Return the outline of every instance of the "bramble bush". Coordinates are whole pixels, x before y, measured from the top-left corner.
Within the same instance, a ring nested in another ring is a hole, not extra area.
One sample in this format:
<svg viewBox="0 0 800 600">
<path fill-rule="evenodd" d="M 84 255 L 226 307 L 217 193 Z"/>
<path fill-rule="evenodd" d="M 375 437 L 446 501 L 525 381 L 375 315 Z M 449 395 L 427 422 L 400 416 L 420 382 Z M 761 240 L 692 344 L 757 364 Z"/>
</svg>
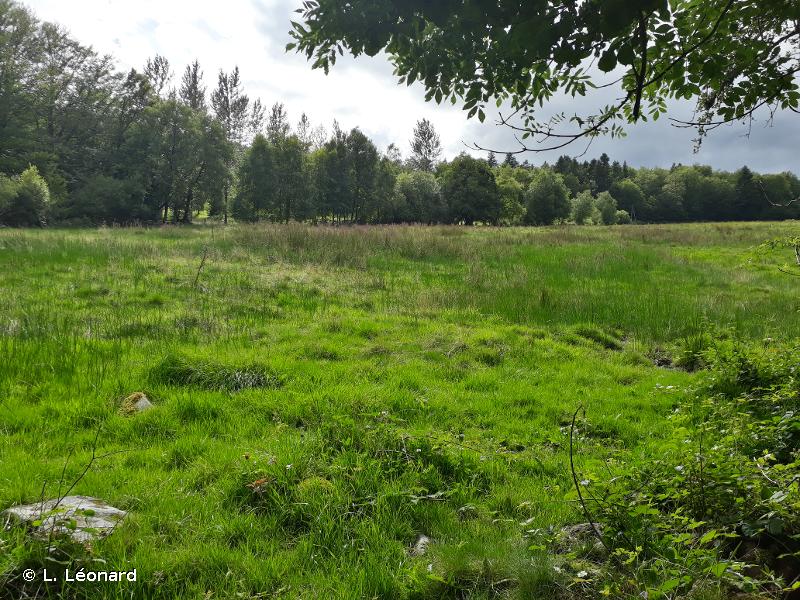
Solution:
<svg viewBox="0 0 800 600">
<path fill-rule="evenodd" d="M 658 456 L 609 464 L 609 477 L 602 482 L 581 481 L 588 516 L 597 524 L 608 552 L 592 583 L 596 592 L 614 597 L 660 597 L 727 598 L 739 593 L 743 597 L 779 597 L 800 589 L 800 388 L 797 369 L 798 346 L 777 346 L 767 342 L 746 345 L 733 340 L 724 340 L 702 351 L 702 362 L 710 367 L 702 385 L 678 404 L 669 418 L 673 433 L 659 448 Z"/>
</svg>

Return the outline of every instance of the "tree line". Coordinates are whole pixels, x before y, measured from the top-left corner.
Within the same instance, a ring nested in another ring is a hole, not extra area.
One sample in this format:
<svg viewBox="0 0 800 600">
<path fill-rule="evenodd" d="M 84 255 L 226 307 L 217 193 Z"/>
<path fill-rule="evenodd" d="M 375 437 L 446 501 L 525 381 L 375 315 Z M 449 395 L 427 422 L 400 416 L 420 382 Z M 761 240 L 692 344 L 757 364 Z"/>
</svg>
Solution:
<svg viewBox="0 0 800 600">
<path fill-rule="evenodd" d="M 0 1 L 0 225 L 190 222 L 199 215 L 222 220 L 287 222 L 519 224 L 661 222 L 800 218 L 800 203 L 789 202 L 800 195 L 800 181 L 791 173 L 759 176 L 745 167 L 734 173 L 715 171 L 709 167 L 676 165 L 669 169 L 632 168 L 607 157 L 582 162 L 564 155 L 553 164 L 534 167 L 508 153 L 500 165 L 493 152 L 482 159 L 463 154 L 450 161 L 441 161 L 441 141 L 432 123 L 421 119 L 412 133 L 410 157 L 404 158 L 394 144 L 382 151 L 358 127 L 345 132 L 335 121 L 330 132 L 303 114 L 293 126 L 283 104 L 275 103 L 270 110 L 244 92 L 238 68 L 217 73 L 216 85 L 207 89 L 200 64 L 193 62 L 176 79 L 169 61 L 159 55 L 148 60 L 140 70 L 117 71 L 113 61 L 72 39 L 60 26 L 38 21 L 28 8 L 10 0 Z"/>
</svg>

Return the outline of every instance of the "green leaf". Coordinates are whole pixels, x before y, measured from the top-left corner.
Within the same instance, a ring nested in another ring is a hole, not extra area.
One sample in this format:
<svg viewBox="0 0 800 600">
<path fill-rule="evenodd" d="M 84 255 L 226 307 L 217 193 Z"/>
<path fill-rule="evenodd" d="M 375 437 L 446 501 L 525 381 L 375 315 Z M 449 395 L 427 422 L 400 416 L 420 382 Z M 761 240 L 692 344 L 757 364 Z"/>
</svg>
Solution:
<svg viewBox="0 0 800 600">
<path fill-rule="evenodd" d="M 634 62 L 635 56 L 634 52 L 632 48 L 629 44 L 623 44 L 619 49 L 617 53 L 617 59 L 620 64 L 626 65 L 630 65 Z"/>
<path fill-rule="evenodd" d="M 708 571 L 716 577 L 721 577 L 724 573 L 728 566 L 728 563 L 721 562 L 713 565 Z"/>
<path fill-rule="evenodd" d="M 609 48 L 603 54 L 598 62 L 598 67 L 601 71 L 606 72 L 610 72 L 616 67 L 617 63 L 617 58 L 616 54 L 613 50 Z"/>
<path fill-rule="evenodd" d="M 784 528 L 783 519 L 776 517 L 768 519 L 766 530 L 772 535 L 780 535 L 783 531 Z"/>
<path fill-rule="evenodd" d="M 680 579 L 676 578 L 668 580 L 661 584 L 659 588 L 659 592 L 665 593 L 674 589 L 680 585 Z"/>
<path fill-rule="evenodd" d="M 701 537 L 699 541 L 700 545 L 708 543 L 714 540 L 717 536 L 717 530 L 710 530 Z"/>
</svg>

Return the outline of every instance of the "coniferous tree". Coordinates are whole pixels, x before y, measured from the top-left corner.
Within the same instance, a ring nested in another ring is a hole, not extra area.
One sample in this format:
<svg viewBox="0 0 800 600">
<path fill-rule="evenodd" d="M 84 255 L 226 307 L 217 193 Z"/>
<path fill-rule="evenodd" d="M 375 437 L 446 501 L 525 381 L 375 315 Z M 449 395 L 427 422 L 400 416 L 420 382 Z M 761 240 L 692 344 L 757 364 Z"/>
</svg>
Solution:
<svg viewBox="0 0 800 600">
<path fill-rule="evenodd" d="M 593 166 L 592 175 L 594 182 L 594 192 L 599 193 L 604 192 L 609 190 L 612 182 L 611 177 L 611 168 L 609 156 L 604 152 L 597 161 L 593 161 Z"/>
<path fill-rule="evenodd" d="M 198 61 L 187 66 L 176 89 L 172 88 L 169 62 L 162 56 L 153 57 L 143 71 L 117 72 L 112 61 L 76 41 L 60 26 L 39 22 L 30 11 L 9 0 L 0 0 L 0 140 L 0 223 L 44 222 L 105 223 L 151 222 L 158 219 L 186 222 L 211 199 L 211 213 L 224 211 L 228 190 L 241 190 L 234 180 L 245 172 L 237 166 L 254 137 L 265 129 L 266 113 L 259 101 L 250 102 L 241 87 L 238 70 L 223 75 L 207 102 Z M 281 177 L 258 185 L 258 202 L 251 218 L 355 220 L 361 222 L 456 220 L 494 222 L 492 213 L 484 208 L 485 194 L 460 195 L 455 216 L 436 218 L 425 214 L 425 203 L 416 202 L 405 177 L 401 195 L 394 181 L 403 169 L 399 152 L 390 147 L 382 157 L 370 151 L 374 145 L 365 136 L 336 130 L 331 141 L 321 126 L 313 127 L 305 115 L 298 124 L 296 144 L 291 135 L 282 105 L 277 104 L 270 137 L 287 143 L 270 144 L 270 173 Z M 633 168 L 603 155 L 591 162 L 562 156 L 553 165 L 531 170 L 507 165 L 494 170 L 502 199 L 498 221 L 512 224 L 527 210 L 514 201 L 519 187 L 528 190 L 533 176 L 541 171 L 559 173 L 573 198 L 588 189 L 601 196 L 605 186 L 621 208 L 640 221 L 787 219 L 800 217 L 800 182 L 790 173 L 759 175 L 746 168 L 731 174 L 706 167 L 675 164 L 669 169 Z M 18 218 L 8 211 L 36 195 L 17 196 L 17 181 L 32 164 L 47 187 L 49 197 L 44 209 L 32 211 L 43 218 Z M 477 171 L 435 162 L 436 151 L 413 157 L 406 166 L 432 168 L 432 175 L 447 192 L 481 187 L 449 175 L 461 169 L 461 177 L 479 177 Z M 422 121 L 421 128 L 437 149 L 441 146 L 430 123 Z M 593 199 L 591 219 L 601 220 Z M 490 153 L 484 167 L 498 159 Z"/>
<path fill-rule="evenodd" d="M 232 206 L 232 214 L 237 220 L 246 221 L 256 221 L 262 218 L 274 217 L 275 204 L 270 195 L 273 188 L 273 154 L 272 149 L 264 136 L 259 134 L 255 137 L 251 146 L 245 153 L 239 166 L 238 175 L 238 190 Z"/>
<path fill-rule="evenodd" d="M 260 99 L 256 99 L 252 104 L 248 122 L 248 133 L 251 138 L 253 138 L 257 135 L 263 132 L 266 115 L 265 112 L 265 108 Z"/>
<path fill-rule="evenodd" d="M 351 159 L 347 143 L 347 136 L 334 120 L 332 136 L 318 152 L 315 158 L 315 162 L 318 214 L 322 220 L 340 221 L 346 218 L 348 207 L 352 205 L 350 197 L 352 192 L 351 177 Z"/>
<path fill-rule="evenodd" d="M 347 136 L 347 149 L 350 157 L 351 177 L 351 191 L 350 195 L 351 205 L 349 212 L 349 220 L 360 223 L 366 222 L 374 212 L 375 208 L 373 201 L 379 158 L 377 149 L 370 139 L 355 127 Z"/>
<path fill-rule="evenodd" d="M 734 218 L 742 220 L 751 220 L 756 219 L 763 209 L 766 204 L 756 182 L 752 172 L 746 165 L 736 172 L 735 191 L 733 210 Z"/>
<path fill-rule="evenodd" d="M 269 141 L 274 144 L 278 143 L 289 135 L 291 128 L 288 120 L 288 116 L 282 103 L 276 102 L 272 107 L 267 121 L 266 130 L 266 136 Z"/>
<path fill-rule="evenodd" d="M 309 117 L 303 112 L 298 122 L 296 128 L 296 133 L 297 137 L 306 149 L 307 152 L 311 145 L 312 126 Z"/>
<path fill-rule="evenodd" d="M 169 60 L 161 55 L 156 54 L 153 58 L 147 60 L 144 70 L 144 74 L 150 83 L 156 95 L 163 96 L 167 90 L 167 86 L 171 80 L 173 75 L 171 71 Z"/>
<path fill-rule="evenodd" d="M 410 163 L 413 168 L 424 171 L 433 172 L 435 166 L 442 152 L 440 139 L 431 122 L 424 118 L 417 122 L 413 133 L 413 137 L 410 143 L 412 155 L 410 159 Z"/>
<path fill-rule="evenodd" d="M 242 91 L 238 66 L 229 74 L 221 70 L 219 71 L 217 88 L 211 93 L 211 104 L 217 119 L 221 125 L 226 138 L 234 150 L 229 167 L 232 171 L 236 163 L 237 157 L 241 155 L 241 148 L 248 125 L 248 117 L 249 97 Z M 230 185 L 230 181 L 225 183 L 221 197 L 221 211 L 212 203 L 212 214 L 222 211 L 224 223 L 227 223 Z"/>
<path fill-rule="evenodd" d="M 290 135 L 279 140 L 272 145 L 273 151 L 273 194 L 277 219 L 286 223 L 304 213 L 300 206 L 306 196 L 306 178 L 305 149 L 302 143 L 296 136 Z"/>
<path fill-rule="evenodd" d="M 202 84 L 203 74 L 197 60 L 186 67 L 182 77 L 181 84 L 178 92 L 178 96 L 182 102 L 191 108 L 205 113 L 207 109 L 206 100 L 206 87 Z"/>
</svg>

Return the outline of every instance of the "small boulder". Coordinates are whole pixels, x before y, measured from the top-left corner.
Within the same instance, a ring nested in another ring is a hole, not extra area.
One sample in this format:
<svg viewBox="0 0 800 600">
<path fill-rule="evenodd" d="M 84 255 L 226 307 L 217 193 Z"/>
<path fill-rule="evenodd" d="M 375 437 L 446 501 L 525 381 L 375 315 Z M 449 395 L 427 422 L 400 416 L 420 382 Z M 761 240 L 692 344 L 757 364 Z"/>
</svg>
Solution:
<svg viewBox="0 0 800 600">
<path fill-rule="evenodd" d="M 133 415 L 153 408 L 153 405 L 147 396 L 142 392 L 134 392 L 122 401 L 120 412 L 125 415 Z"/>
<path fill-rule="evenodd" d="M 50 533 L 68 536 L 77 542 L 84 543 L 109 535 L 119 522 L 128 514 L 124 511 L 109 505 L 102 500 L 85 496 L 67 496 L 60 499 L 53 499 L 39 503 L 10 507 L 2 513 L 3 521 L 7 524 L 17 523 L 30 526 L 38 537 L 48 537 Z"/>
<path fill-rule="evenodd" d="M 555 549 L 557 554 L 561 554 L 571 552 L 580 549 L 587 552 L 591 555 L 603 555 L 605 552 L 605 548 L 597 536 L 603 534 L 603 529 L 601 524 L 595 524 L 587 522 L 563 527 L 557 534 L 555 539 L 556 545 Z"/>
<path fill-rule="evenodd" d="M 466 505 L 462 506 L 457 511 L 459 519 L 462 521 L 466 521 L 471 520 L 478 518 L 479 514 L 477 507 L 471 504 Z"/>
</svg>

